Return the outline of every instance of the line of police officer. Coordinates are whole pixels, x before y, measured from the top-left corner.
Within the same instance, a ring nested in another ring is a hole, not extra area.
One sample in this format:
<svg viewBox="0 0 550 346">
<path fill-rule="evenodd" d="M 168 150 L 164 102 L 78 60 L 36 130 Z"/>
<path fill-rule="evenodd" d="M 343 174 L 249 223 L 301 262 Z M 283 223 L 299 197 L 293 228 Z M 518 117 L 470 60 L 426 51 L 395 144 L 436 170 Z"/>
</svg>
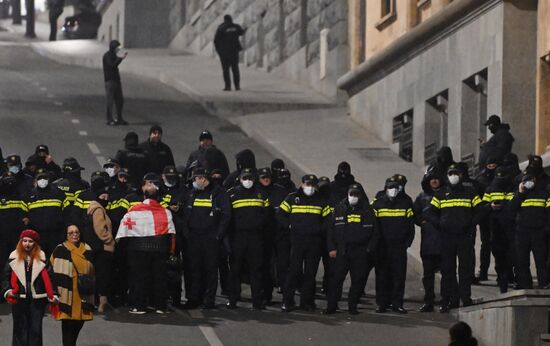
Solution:
<svg viewBox="0 0 550 346">
<path fill-rule="evenodd" d="M 275 160 L 270 168 L 256 170 L 253 153 L 247 149 L 237 155 L 237 170 L 225 178 L 217 168 L 211 171 L 196 164 L 188 177 L 172 165 L 164 166 L 161 176 L 147 173 L 147 180 L 157 185 L 162 193 L 155 197 L 173 212 L 177 233 L 177 255 L 169 260 L 169 296 L 174 306 L 180 306 L 183 274 L 187 301 L 183 308 L 214 308 L 222 249 L 230 254 L 228 282 L 221 284 L 228 292 L 228 308 L 236 308 L 241 295 L 241 282 L 250 281 L 253 307 L 259 310 L 271 303 L 274 286 L 281 287 L 283 295 L 282 311 L 291 311 L 295 306 L 295 290 L 300 289 L 300 308 L 312 312 L 315 308 L 316 276 L 320 260 L 325 255 L 325 290 L 328 300 L 326 313 L 336 313 L 344 280 L 349 271 L 352 281 L 347 303 L 349 312 L 355 314 L 370 271 L 375 268 L 377 313 L 385 313 L 388 309 L 406 314 L 403 304 L 407 263 L 407 249 L 415 238 L 414 223 L 421 227 L 421 255 L 424 267 L 425 304 L 420 311 L 434 311 L 434 275 L 440 268 L 442 275 L 440 312 L 462 305 L 471 305 L 475 228 L 484 218 L 489 220 L 499 286 L 504 293 L 515 275 L 518 288 L 531 288 L 533 284 L 529 266 L 530 251 L 534 253 L 539 287 L 548 285 L 548 237 L 550 198 L 540 157 L 531 156 L 528 168 L 516 178 L 504 164 L 495 168 L 494 177 L 483 192 L 471 185 L 463 163 L 429 167 L 422 183 L 423 191 L 414 202 L 405 192 L 406 178 L 398 173 L 388 179 L 371 204 L 362 187 L 354 180 L 349 163 L 341 162 L 333 182 L 310 174 L 303 176 L 298 190 L 292 184 L 289 173 L 280 160 Z M 10 155 L 6 161 L 7 169 L 0 182 L 1 265 L 17 240 L 16 236 L 23 226 L 37 229 L 43 238 L 45 251 L 50 251 L 63 239 L 63 225 L 74 223 L 86 229 L 86 210 L 97 194 L 81 176 L 82 168 L 74 158 L 65 159 L 61 168 L 63 177 L 50 184 L 56 171 L 51 165 L 33 170 L 34 180 L 24 172 L 18 155 Z M 126 210 L 145 198 L 143 191 L 127 183 L 133 179 L 117 159 L 108 159 L 102 171 L 92 173 L 92 182 L 102 179 L 109 188 L 109 202 L 106 207 L 115 231 Z M 112 294 L 112 303 L 123 303 L 133 284 L 126 276 L 128 264 L 132 259 L 122 241 L 116 247 Z M 458 281 L 456 263 L 458 257 Z"/>
</svg>

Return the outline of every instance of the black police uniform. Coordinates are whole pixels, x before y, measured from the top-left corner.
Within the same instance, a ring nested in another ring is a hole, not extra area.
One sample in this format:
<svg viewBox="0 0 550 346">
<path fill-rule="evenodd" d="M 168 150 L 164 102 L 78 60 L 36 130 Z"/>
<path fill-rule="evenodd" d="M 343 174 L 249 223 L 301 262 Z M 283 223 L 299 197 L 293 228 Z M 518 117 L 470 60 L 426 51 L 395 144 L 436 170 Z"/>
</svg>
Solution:
<svg viewBox="0 0 550 346">
<path fill-rule="evenodd" d="M 141 185 L 142 179 L 146 173 L 150 172 L 150 162 L 144 149 L 138 146 L 138 137 L 136 133 L 130 131 L 125 138 L 125 148 L 118 151 L 115 157 L 120 163 L 121 167 L 128 169 L 128 181 L 131 186 L 138 189 Z"/>
<path fill-rule="evenodd" d="M 253 306 L 256 308 L 262 308 L 262 273 L 264 238 L 264 234 L 270 211 L 270 205 L 268 197 L 266 193 L 258 188 L 256 183 L 249 190 L 241 185 L 234 188 L 228 191 L 232 207 L 233 221 L 233 234 L 230 235 L 232 252 L 230 258 L 230 291 L 229 304 L 234 306 L 240 297 L 241 289 L 241 283 L 240 279 L 242 270 L 245 265 L 248 269 L 250 274 L 250 281 Z"/>
<path fill-rule="evenodd" d="M 74 216 L 78 214 L 78 209 L 75 209 L 74 203 L 77 195 L 90 188 L 89 183 L 81 179 L 81 170 L 84 170 L 74 158 L 68 158 L 64 160 L 62 167 L 63 173 L 63 178 L 54 181 L 53 184 L 55 186 L 65 194 L 65 202 L 66 204 L 63 213 L 65 225 L 78 224 L 78 220 L 74 220 Z"/>
<path fill-rule="evenodd" d="M 17 193 L 15 180 L 12 176 L 0 178 L 0 265 L 3 269 L 10 253 L 16 246 L 18 242 L 20 233 L 25 227 L 23 220 L 27 215 L 28 209 L 23 197 L 22 197 Z"/>
<path fill-rule="evenodd" d="M 315 291 L 315 280 L 321 256 L 322 244 L 327 240 L 323 237 L 326 218 L 330 213 L 330 205 L 316 193 L 311 196 L 305 195 L 301 187 L 296 193 L 289 194 L 281 204 L 277 216 L 280 223 L 285 229 L 289 229 L 291 246 L 290 261 L 290 267 L 284 290 L 284 310 L 292 305 L 298 282 L 303 272 L 300 307 L 310 310 L 315 309 L 314 297 Z M 304 176 L 309 180 L 316 181 L 316 176 Z"/>
<path fill-rule="evenodd" d="M 532 251 L 535 262 L 539 287 L 543 287 L 548 284 L 546 259 L 547 257 L 547 236 L 550 225 L 550 193 L 545 189 L 535 186 L 535 188 L 522 193 L 518 191 L 514 195 L 508 206 L 508 211 L 515 217 L 516 223 L 515 235 L 517 260 L 517 282 L 520 288 L 527 289 L 533 288 L 532 276 L 530 269 L 530 254 Z"/>
<path fill-rule="evenodd" d="M 219 243 L 225 236 L 231 217 L 231 205 L 227 193 L 219 187 L 209 184 L 205 189 L 199 190 L 193 189 L 186 195 L 185 208 L 186 243 L 187 247 L 186 254 L 191 272 L 191 290 L 187 307 L 195 307 L 202 301 L 206 308 L 212 308 L 215 302 L 218 280 L 218 261 Z M 201 294 L 201 286 L 204 282 L 204 294 Z"/>
<path fill-rule="evenodd" d="M 376 296 L 377 303 L 381 309 L 387 308 L 391 305 L 393 309 L 402 309 L 403 303 L 407 265 L 407 249 L 412 243 L 414 236 L 413 202 L 409 196 L 403 192 L 399 192 L 395 198 L 391 199 L 384 194 L 375 200 L 373 204 L 374 211 L 379 223 L 380 229 L 380 244 L 379 248 L 381 259 L 381 268 L 378 272 L 381 274 L 380 289 L 376 292 Z"/>
<path fill-rule="evenodd" d="M 481 199 L 473 188 L 458 183 L 454 186 L 450 184 L 446 185 L 432 197 L 430 206 L 426 212 L 425 217 L 440 230 L 441 252 L 441 267 L 442 277 L 441 290 L 443 311 L 448 311 L 449 308 L 458 307 L 460 299 L 464 305 L 471 305 L 471 288 L 473 256 L 473 238 L 474 230 L 482 213 Z M 457 256 L 459 261 L 458 282 L 456 272 L 456 262 Z"/>
<path fill-rule="evenodd" d="M 169 166 L 175 166 L 174 161 L 171 149 L 168 145 L 161 141 L 154 143 L 149 140 L 141 143 L 139 148 L 143 149 L 147 156 L 150 163 L 150 171 L 158 174 L 162 174 L 164 167 Z"/>
<path fill-rule="evenodd" d="M 348 272 L 351 278 L 351 285 L 348 296 L 348 308 L 351 313 L 355 313 L 369 273 L 374 265 L 374 255 L 379 239 L 378 223 L 374 211 L 366 198 L 362 198 L 356 206 L 351 206 L 348 201 L 344 200 L 336 206 L 330 218 L 327 236 L 327 252 L 337 251 L 336 258 L 332 268 L 332 274 L 329 281 L 328 294 L 327 312 L 332 312 L 336 310 L 342 286 Z"/>
</svg>

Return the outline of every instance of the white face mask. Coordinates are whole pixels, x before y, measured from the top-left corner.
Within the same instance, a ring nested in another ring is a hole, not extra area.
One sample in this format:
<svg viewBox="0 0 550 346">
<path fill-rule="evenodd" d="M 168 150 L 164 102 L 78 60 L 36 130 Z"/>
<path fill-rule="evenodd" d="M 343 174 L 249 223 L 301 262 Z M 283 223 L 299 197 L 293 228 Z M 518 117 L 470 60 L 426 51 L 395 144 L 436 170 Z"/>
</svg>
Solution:
<svg viewBox="0 0 550 346">
<path fill-rule="evenodd" d="M 40 179 L 38 180 L 37 181 L 37 185 L 38 187 L 43 189 L 44 188 L 48 186 L 48 180 L 46 179 Z"/>
<path fill-rule="evenodd" d="M 357 205 L 359 201 L 359 197 L 355 196 L 348 195 L 348 201 L 351 206 L 353 206 Z"/>
<path fill-rule="evenodd" d="M 10 166 L 9 168 L 9 172 L 13 174 L 18 174 L 20 170 L 19 166 Z"/>
<path fill-rule="evenodd" d="M 192 185 L 194 189 L 198 190 L 202 190 L 203 189 L 201 185 L 196 181 L 193 181 Z"/>
<path fill-rule="evenodd" d="M 109 176 L 111 178 L 115 176 L 115 168 L 113 167 L 112 167 L 105 168 L 105 171 Z"/>
<path fill-rule="evenodd" d="M 307 196 L 312 196 L 314 194 L 315 190 L 316 189 L 312 186 L 304 186 L 303 189 L 304 194 Z"/>
<path fill-rule="evenodd" d="M 248 189 L 252 188 L 253 184 L 253 181 L 251 180 L 242 180 L 241 183 L 244 188 Z"/>
<path fill-rule="evenodd" d="M 386 190 L 386 195 L 390 198 L 394 198 L 398 195 L 399 191 L 399 189 L 397 188 L 390 188 Z"/>
<path fill-rule="evenodd" d="M 524 188 L 528 190 L 530 190 L 534 188 L 535 184 L 533 181 L 527 181 L 523 183 Z"/>
<path fill-rule="evenodd" d="M 460 176 L 456 175 L 449 175 L 448 178 L 449 182 L 451 185 L 455 185 L 459 183 L 460 181 Z"/>
</svg>

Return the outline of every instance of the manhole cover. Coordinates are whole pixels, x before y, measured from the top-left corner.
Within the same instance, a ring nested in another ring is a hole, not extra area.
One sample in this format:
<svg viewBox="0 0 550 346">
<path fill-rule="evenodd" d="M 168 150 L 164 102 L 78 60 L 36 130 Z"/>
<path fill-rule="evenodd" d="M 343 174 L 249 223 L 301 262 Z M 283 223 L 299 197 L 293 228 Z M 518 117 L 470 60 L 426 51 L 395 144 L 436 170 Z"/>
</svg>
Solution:
<svg viewBox="0 0 550 346">
<path fill-rule="evenodd" d="M 388 148 L 347 148 L 361 158 L 370 161 L 398 162 L 402 160 L 393 152 Z"/>
</svg>

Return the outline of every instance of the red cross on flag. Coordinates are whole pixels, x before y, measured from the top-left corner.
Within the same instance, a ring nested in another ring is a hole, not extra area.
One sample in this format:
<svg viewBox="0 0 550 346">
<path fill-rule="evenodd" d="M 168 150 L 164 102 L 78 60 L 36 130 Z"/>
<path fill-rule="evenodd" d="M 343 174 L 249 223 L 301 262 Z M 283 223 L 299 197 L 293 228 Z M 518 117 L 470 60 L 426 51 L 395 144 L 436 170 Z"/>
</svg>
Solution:
<svg viewBox="0 0 550 346">
<path fill-rule="evenodd" d="M 160 205 L 156 200 L 148 199 L 141 203 L 140 203 L 130 208 L 121 221 L 117 234 L 116 239 L 128 237 L 139 237 L 160 236 L 168 234 L 175 234 L 175 228 L 172 220 L 172 216 L 171 212 Z"/>
</svg>

